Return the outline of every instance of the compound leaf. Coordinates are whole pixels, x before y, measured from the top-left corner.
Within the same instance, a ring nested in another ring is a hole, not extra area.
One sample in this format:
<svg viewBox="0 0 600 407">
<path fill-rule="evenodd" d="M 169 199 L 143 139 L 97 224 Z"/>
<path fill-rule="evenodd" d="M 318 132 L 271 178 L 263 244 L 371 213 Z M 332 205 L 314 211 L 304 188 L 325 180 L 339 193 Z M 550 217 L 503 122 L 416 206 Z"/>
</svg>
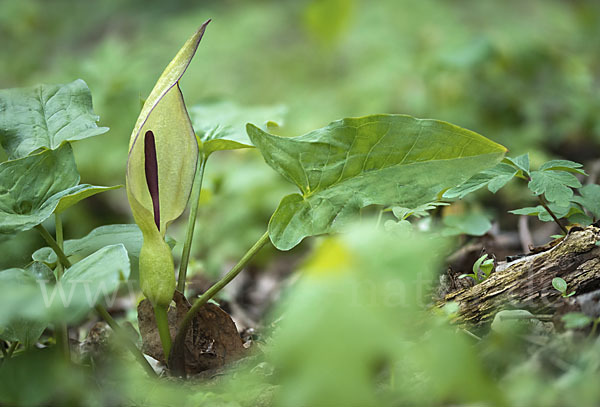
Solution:
<svg viewBox="0 0 600 407">
<path fill-rule="evenodd" d="M 572 174 L 567 171 L 546 169 L 531 172 L 531 180 L 528 184 L 529 189 L 537 196 L 544 194 L 545 198 L 550 202 L 554 202 L 561 206 L 567 206 L 573 196 L 573 192 L 571 188 L 580 188 L 581 184 L 577 178 Z"/>
<path fill-rule="evenodd" d="M 306 237 L 340 230 L 356 215 L 360 208 L 373 204 L 415 207 L 435 200 L 444 190 L 462 183 L 474 174 L 498 163 L 504 156 L 506 149 L 480 135 L 445 122 L 433 120 L 422 120 L 403 115 L 375 115 L 359 118 L 342 119 L 323 128 L 295 138 L 283 138 L 266 133 L 254 125 L 247 124 L 247 132 L 252 142 L 259 150 L 268 164 L 286 178 L 298 186 L 302 193 L 285 196 L 269 222 L 270 239 L 279 250 L 290 250 Z"/>
<path fill-rule="evenodd" d="M 456 198 L 461 199 L 468 194 L 487 186 L 490 192 L 495 193 L 513 178 L 519 171 L 511 165 L 503 163 L 500 163 L 494 167 L 476 174 L 461 185 L 450 189 L 445 192 L 443 196 L 445 198 L 451 199 Z"/>
<path fill-rule="evenodd" d="M 571 172 L 578 173 L 583 175 L 587 175 L 584 170 L 579 169 L 583 167 L 583 165 L 579 163 L 568 160 L 552 160 L 545 163 L 540 167 L 540 171 L 555 170 Z"/>
<path fill-rule="evenodd" d="M 530 171 L 530 166 L 529 155 L 528 153 L 514 158 L 508 157 L 505 158 L 505 161 L 507 161 L 522 171 L 526 175 L 528 175 Z"/>
<path fill-rule="evenodd" d="M 0 90 L 0 142 L 8 154 L 10 159 L 21 158 L 41 149 L 58 149 L 64 142 L 83 139 L 105 133 L 109 128 L 96 126 L 99 117 L 93 113 L 91 92 L 83 80 L 79 79 L 68 84 L 46 85 L 40 85 L 30 88 L 21 88 Z"/>
<path fill-rule="evenodd" d="M 586 209 L 592 214 L 595 219 L 600 219 L 600 185 L 594 184 L 589 184 L 584 186 L 578 190 L 581 196 L 576 196 L 572 198 L 572 202 L 576 202 Z"/>
</svg>

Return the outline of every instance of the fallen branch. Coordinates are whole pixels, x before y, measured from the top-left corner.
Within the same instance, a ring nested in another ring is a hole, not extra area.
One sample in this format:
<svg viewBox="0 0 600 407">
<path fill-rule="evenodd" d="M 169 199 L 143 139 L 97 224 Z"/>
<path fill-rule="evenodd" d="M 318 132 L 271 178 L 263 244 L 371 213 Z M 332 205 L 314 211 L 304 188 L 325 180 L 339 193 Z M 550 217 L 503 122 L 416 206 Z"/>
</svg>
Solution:
<svg viewBox="0 0 600 407">
<path fill-rule="evenodd" d="M 496 270 L 488 279 L 474 286 L 460 289 L 446 295 L 438 305 L 453 301 L 459 304 L 459 321 L 474 324 L 480 324 L 490 320 L 496 312 L 503 308 L 521 308 L 538 312 L 552 309 L 562 295 L 552 285 L 552 278 L 561 277 L 567 282 L 569 292 L 574 291 L 578 294 L 589 292 L 600 288 L 600 247 L 596 245 L 600 238 L 600 228 L 591 225 L 585 229 L 573 230 L 559 243 L 544 251 L 522 257 L 514 261 L 498 263 Z"/>
</svg>

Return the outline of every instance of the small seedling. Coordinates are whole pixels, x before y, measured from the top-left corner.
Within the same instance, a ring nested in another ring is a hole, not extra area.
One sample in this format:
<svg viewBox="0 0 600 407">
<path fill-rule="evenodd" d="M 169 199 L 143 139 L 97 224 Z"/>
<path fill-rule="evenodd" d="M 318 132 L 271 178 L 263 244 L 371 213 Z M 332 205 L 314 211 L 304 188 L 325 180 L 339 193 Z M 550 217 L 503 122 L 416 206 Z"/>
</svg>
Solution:
<svg viewBox="0 0 600 407">
<path fill-rule="evenodd" d="M 566 298 L 574 295 L 576 291 L 573 291 L 567 294 L 568 289 L 568 285 L 565 280 L 559 277 L 555 277 L 552 281 L 552 284 L 555 289 L 560 292 L 563 298 Z"/>
<path fill-rule="evenodd" d="M 473 273 L 460 275 L 459 278 L 470 277 L 474 279 L 477 284 L 489 278 L 494 267 L 494 259 L 488 259 L 488 255 L 484 254 L 474 263 L 473 268 Z"/>
</svg>

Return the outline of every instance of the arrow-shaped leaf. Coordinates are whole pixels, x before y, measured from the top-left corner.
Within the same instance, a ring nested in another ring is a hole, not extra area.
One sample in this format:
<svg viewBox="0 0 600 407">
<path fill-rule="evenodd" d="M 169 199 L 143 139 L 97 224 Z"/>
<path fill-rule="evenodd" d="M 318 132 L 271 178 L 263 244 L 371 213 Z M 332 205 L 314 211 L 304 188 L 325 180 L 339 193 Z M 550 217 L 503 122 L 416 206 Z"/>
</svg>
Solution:
<svg viewBox="0 0 600 407">
<path fill-rule="evenodd" d="M 97 127 L 96 123 L 100 118 L 93 113 L 91 92 L 83 80 L 79 79 L 68 84 L 48 85 L 40 85 L 30 88 L 21 88 L 0 90 L 0 142 L 11 159 L 24 157 L 42 148 L 56 149 L 65 142 L 83 139 L 105 133 L 109 129 L 105 127 Z"/>
<path fill-rule="evenodd" d="M 433 120 L 422 120 L 403 115 L 375 115 L 336 121 L 325 127 L 295 138 L 283 138 L 269 134 L 250 124 L 246 127 L 248 135 L 270 166 L 299 187 L 301 193 L 285 196 L 269 222 L 269 234 L 274 245 L 281 250 L 291 249 L 305 237 L 339 230 L 363 207 L 373 204 L 413 207 L 432 201 L 446 189 L 460 184 L 474 174 L 497 164 L 504 156 L 506 149 L 478 134 L 445 122 Z"/>
</svg>

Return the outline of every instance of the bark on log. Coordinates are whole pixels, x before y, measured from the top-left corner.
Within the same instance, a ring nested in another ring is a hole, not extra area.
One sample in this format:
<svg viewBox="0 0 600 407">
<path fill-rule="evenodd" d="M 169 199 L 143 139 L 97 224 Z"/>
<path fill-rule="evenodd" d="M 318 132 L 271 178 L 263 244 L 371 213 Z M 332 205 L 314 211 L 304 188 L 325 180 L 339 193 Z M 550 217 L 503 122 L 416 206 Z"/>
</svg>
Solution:
<svg viewBox="0 0 600 407">
<path fill-rule="evenodd" d="M 499 262 L 496 270 L 488 279 L 476 285 L 449 293 L 439 305 L 452 301 L 456 302 L 460 305 L 459 320 L 472 324 L 481 324 L 490 320 L 498 310 L 505 308 L 521 308 L 537 312 L 550 310 L 561 298 L 561 294 L 552 287 L 552 278 L 562 277 L 568 283 L 568 292 L 575 291 L 578 295 L 600 289 L 600 247 L 596 245 L 600 238 L 600 228 L 591 225 L 585 229 L 571 232 L 558 244 L 546 251 L 526 256 L 510 262 Z"/>
</svg>

